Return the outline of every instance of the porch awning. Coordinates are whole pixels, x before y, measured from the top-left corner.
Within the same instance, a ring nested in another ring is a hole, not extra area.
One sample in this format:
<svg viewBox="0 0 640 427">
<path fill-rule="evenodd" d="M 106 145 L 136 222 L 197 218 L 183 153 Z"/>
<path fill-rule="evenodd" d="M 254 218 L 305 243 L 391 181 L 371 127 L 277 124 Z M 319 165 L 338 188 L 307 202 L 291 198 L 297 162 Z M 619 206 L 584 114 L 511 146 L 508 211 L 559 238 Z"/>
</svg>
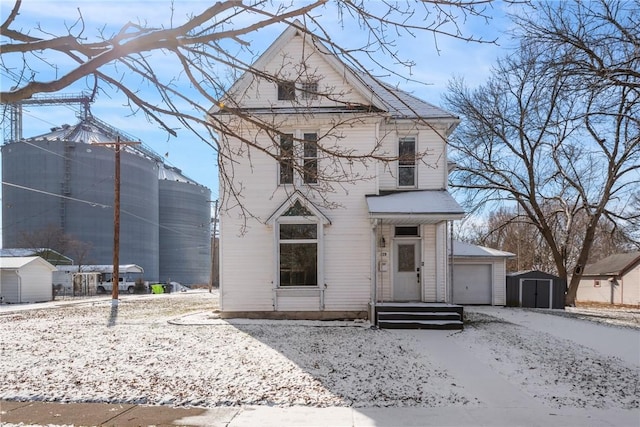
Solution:
<svg viewBox="0 0 640 427">
<path fill-rule="evenodd" d="M 462 208 L 446 190 L 419 190 L 396 192 L 385 195 L 378 195 L 366 196 L 370 217 L 376 219 L 380 219 L 387 223 L 400 224 L 421 224 L 436 223 L 441 221 L 462 219 L 465 213 Z"/>
</svg>

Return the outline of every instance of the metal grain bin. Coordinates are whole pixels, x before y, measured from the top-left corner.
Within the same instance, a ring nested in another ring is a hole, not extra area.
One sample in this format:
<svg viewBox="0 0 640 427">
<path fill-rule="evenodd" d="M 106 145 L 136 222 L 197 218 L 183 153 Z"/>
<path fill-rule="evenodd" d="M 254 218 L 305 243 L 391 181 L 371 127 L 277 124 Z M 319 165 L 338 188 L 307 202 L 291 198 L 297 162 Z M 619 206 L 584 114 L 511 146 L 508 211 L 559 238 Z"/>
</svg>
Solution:
<svg viewBox="0 0 640 427">
<path fill-rule="evenodd" d="M 160 210 L 159 214 L 160 228 L 160 281 L 165 282 L 174 281 L 188 285 L 209 283 L 211 271 L 211 236 L 210 232 L 211 216 L 210 204 L 211 193 L 209 189 L 198 184 L 183 175 L 179 169 L 162 165 L 159 170 L 159 198 Z"/>
<path fill-rule="evenodd" d="M 18 247 L 25 232 L 32 232 L 51 226 L 59 227 L 77 239 L 92 244 L 84 263 L 107 264 L 112 262 L 113 247 L 114 149 L 91 144 L 102 142 L 114 142 L 117 135 L 107 125 L 90 118 L 74 126 L 67 125 L 40 136 L 7 144 L 2 147 L 2 180 L 12 185 L 3 185 L 3 247 Z M 121 155 L 121 205 L 120 258 L 121 262 L 138 264 L 144 268 L 146 280 L 157 280 L 159 271 L 158 193 L 157 166 L 158 160 L 138 150 L 127 149 Z"/>
</svg>

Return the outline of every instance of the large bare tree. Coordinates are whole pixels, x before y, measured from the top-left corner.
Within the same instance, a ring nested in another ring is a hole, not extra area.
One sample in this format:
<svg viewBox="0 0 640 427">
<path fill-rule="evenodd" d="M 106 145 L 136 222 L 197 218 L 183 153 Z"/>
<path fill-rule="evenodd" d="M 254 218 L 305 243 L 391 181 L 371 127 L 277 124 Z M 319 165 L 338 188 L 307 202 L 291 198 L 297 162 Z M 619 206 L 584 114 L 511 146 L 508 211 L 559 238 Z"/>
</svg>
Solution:
<svg viewBox="0 0 640 427">
<path fill-rule="evenodd" d="M 463 123 L 452 140 L 458 168 L 453 177 L 453 184 L 472 198 L 476 207 L 510 204 L 519 206 L 518 220 L 534 226 L 547 247 L 557 272 L 561 277 L 570 279 L 565 303 L 573 306 L 584 265 L 589 259 L 598 229 L 617 230 L 638 215 L 638 206 L 631 203 L 640 180 L 640 9 L 638 1 L 611 2 L 604 0 L 586 2 L 576 1 L 536 3 L 527 13 L 516 18 L 516 35 L 520 41 L 518 48 L 496 66 L 489 82 L 471 91 L 460 79 L 452 81 L 446 100 L 449 108 L 462 116 Z"/>
<path fill-rule="evenodd" d="M 128 22 L 116 31 L 88 28 L 79 6 L 75 22 L 66 21 L 63 32 L 40 25 L 34 28 L 23 28 L 22 0 L 16 0 L 0 27 L 2 87 L 0 98 L 3 104 L 10 105 L 39 95 L 56 93 L 83 82 L 87 90 L 93 94 L 119 92 L 125 95 L 132 111 L 156 123 L 170 135 L 176 136 L 178 127 L 191 131 L 217 152 L 219 157 L 247 156 L 252 149 L 266 152 L 280 162 L 279 154 L 255 141 L 243 140 L 244 150 L 229 151 L 218 137 L 219 131 L 232 132 L 207 112 L 212 105 L 222 105 L 231 83 L 244 73 L 275 82 L 279 82 L 279 75 L 252 68 L 251 64 L 258 54 L 249 41 L 256 31 L 283 24 L 297 26 L 300 32 L 310 33 L 330 51 L 359 72 L 379 76 L 400 75 L 410 79 L 413 60 L 399 56 L 397 45 L 402 42 L 423 43 L 430 40 L 434 49 L 438 48 L 438 37 L 453 37 L 476 42 L 491 42 L 464 32 L 461 24 L 469 19 L 490 20 L 490 0 L 433 0 L 397 2 L 372 2 L 364 0 L 319 0 L 299 3 L 258 0 L 233 0 L 219 1 L 187 16 L 172 15 L 170 27 L 162 27 L 146 22 Z M 339 44 L 332 33 L 340 30 L 364 33 L 367 37 L 353 37 L 350 44 Z M 329 182 L 353 179 L 343 174 L 334 174 L 335 169 L 320 171 L 319 181 Z M 326 157 L 349 158 L 351 154 L 334 145 L 321 148 Z M 314 96 L 340 100 L 340 94 L 321 88 Z M 169 77 L 156 71 L 168 64 L 175 68 Z M 277 124 L 264 122 L 256 124 L 275 133 Z M 384 158 L 383 153 L 370 153 L 369 157 Z M 233 105 L 226 104 L 226 111 L 234 115 Z"/>
</svg>

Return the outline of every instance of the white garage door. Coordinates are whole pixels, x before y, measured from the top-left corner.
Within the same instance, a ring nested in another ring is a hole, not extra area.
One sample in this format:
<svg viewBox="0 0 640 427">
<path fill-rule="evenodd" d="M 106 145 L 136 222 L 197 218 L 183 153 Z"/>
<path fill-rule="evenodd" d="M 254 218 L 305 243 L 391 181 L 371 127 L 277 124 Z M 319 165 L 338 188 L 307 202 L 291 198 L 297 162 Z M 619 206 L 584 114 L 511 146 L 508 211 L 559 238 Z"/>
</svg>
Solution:
<svg viewBox="0 0 640 427">
<path fill-rule="evenodd" d="M 458 304 L 491 304 L 492 290 L 492 271 L 491 264 L 455 264 L 453 268 L 453 303 Z"/>
</svg>

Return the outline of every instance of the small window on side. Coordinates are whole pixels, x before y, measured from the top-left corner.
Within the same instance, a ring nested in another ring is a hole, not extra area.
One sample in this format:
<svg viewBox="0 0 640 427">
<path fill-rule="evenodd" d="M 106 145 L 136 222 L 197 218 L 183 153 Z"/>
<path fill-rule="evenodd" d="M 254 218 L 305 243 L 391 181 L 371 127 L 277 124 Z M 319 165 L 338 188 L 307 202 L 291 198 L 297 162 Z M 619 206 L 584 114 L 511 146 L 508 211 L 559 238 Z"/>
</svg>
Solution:
<svg viewBox="0 0 640 427">
<path fill-rule="evenodd" d="M 301 95 L 302 99 L 307 99 L 309 100 L 318 98 L 318 83 L 316 82 L 306 82 L 301 84 Z"/>
<path fill-rule="evenodd" d="M 282 82 L 278 83 L 278 100 L 296 100 L 296 90 L 294 82 L 286 81 L 288 82 Z"/>
</svg>

